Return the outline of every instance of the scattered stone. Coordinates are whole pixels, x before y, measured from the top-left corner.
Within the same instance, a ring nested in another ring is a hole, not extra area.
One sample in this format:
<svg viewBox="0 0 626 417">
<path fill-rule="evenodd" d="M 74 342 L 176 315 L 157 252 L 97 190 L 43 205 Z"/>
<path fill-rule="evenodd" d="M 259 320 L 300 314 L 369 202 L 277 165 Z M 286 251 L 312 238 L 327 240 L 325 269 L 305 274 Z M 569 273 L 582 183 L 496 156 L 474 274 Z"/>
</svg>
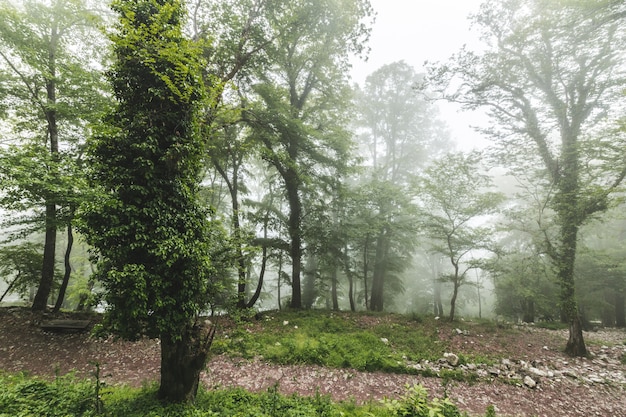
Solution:
<svg viewBox="0 0 626 417">
<path fill-rule="evenodd" d="M 457 366 L 459 362 L 459 356 L 453 353 L 446 353 L 448 352 L 444 353 L 444 358 L 447 363 L 454 367 L 456 367 Z"/>
<path fill-rule="evenodd" d="M 525 376 L 523 381 L 524 385 L 532 389 L 536 387 L 537 383 L 529 376 Z"/>
</svg>

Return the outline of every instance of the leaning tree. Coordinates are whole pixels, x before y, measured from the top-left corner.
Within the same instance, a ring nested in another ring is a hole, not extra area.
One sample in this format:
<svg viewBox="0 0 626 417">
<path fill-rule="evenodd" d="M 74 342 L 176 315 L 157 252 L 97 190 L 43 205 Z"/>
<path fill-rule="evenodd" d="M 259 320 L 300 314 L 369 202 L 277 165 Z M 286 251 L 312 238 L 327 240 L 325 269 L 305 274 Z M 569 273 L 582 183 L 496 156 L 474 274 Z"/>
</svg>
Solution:
<svg viewBox="0 0 626 417">
<path fill-rule="evenodd" d="M 487 0 L 473 19 L 487 45 L 483 52 L 473 53 L 465 49 L 451 59 L 449 63 L 431 68 L 430 79 L 439 86 L 445 98 L 462 103 L 469 109 L 487 108 L 492 125 L 483 132 L 496 139 L 498 154 L 514 174 L 522 174 L 544 188 L 547 206 L 554 212 L 556 233 L 545 233 L 546 251 L 553 263 L 561 290 L 561 309 L 570 326 L 566 352 L 575 356 L 585 355 L 586 351 L 574 288 L 574 272 L 579 228 L 595 214 L 602 212 L 609 206 L 611 196 L 626 175 L 626 156 L 623 130 L 618 129 L 617 120 L 623 116 L 625 73 L 623 48 L 624 30 L 615 2 L 584 2 L 561 0 Z"/>
</svg>

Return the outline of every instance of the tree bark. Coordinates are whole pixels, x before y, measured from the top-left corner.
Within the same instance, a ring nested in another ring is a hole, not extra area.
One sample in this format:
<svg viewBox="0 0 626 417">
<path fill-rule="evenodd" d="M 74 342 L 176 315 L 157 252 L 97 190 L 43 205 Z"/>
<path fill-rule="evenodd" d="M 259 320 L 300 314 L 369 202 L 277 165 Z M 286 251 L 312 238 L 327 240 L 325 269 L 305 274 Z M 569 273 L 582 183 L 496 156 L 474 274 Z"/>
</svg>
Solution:
<svg viewBox="0 0 626 417">
<path fill-rule="evenodd" d="M 198 326 L 194 326 L 181 333 L 183 337 L 176 341 L 170 334 L 162 334 L 160 338 L 161 344 L 161 377 L 158 398 L 168 403 L 192 403 L 195 399 L 198 390 L 200 373 L 204 369 L 216 328 L 212 326 L 208 329 L 203 329 Z"/>
<path fill-rule="evenodd" d="M 48 299 L 50 295 L 54 281 L 55 262 L 56 240 L 57 227 L 56 226 L 56 204 L 46 204 L 46 217 L 45 238 L 43 259 L 42 272 L 41 278 L 33 302 L 31 309 L 35 312 L 42 312 L 46 311 Z"/>
</svg>

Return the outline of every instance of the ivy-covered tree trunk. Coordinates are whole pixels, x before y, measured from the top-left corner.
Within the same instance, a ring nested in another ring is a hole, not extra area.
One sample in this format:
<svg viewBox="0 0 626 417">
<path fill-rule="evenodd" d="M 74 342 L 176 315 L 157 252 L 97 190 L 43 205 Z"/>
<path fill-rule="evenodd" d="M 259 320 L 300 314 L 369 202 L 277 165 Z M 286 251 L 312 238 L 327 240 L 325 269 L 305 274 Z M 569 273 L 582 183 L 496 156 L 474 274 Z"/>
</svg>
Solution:
<svg viewBox="0 0 626 417">
<path fill-rule="evenodd" d="M 206 144 L 200 135 L 199 115 L 208 98 L 202 79 L 202 65 L 199 48 L 181 34 L 184 9 L 180 0 L 115 0 L 112 7 L 120 15 L 116 33 L 111 35 L 116 59 L 108 74 L 118 103 L 95 135 L 89 149 L 95 180 L 100 192 L 96 200 L 83 207 L 84 231 L 88 241 L 100 254 L 98 276 L 106 290 L 107 320 L 112 330 L 125 338 L 134 339 L 144 335 L 161 338 L 161 383 L 158 397 L 167 402 L 190 402 L 195 398 L 200 374 L 204 367 L 215 329 L 200 324 L 199 316 L 213 307 L 214 285 L 221 275 L 215 272 L 211 253 L 225 250 L 220 246 L 224 236 L 210 223 L 208 211 L 200 205 L 199 185 Z"/>
</svg>

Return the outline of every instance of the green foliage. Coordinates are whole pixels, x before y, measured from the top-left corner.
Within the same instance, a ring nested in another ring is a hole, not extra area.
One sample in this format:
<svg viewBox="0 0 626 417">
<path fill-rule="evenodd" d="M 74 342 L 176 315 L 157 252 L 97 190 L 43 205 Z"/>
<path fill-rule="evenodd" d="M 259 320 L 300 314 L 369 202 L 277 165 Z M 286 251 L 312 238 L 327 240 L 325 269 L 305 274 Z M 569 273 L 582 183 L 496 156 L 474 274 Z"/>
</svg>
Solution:
<svg viewBox="0 0 626 417">
<path fill-rule="evenodd" d="M 11 286 L 11 292 L 17 293 L 22 297 L 27 296 L 31 287 L 37 284 L 41 276 L 42 256 L 42 245 L 27 242 L 23 244 L 6 246 L 0 248 L 0 275 L 5 282 Z"/>
<path fill-rule="evenodd" d="M 244 327 L 239 327 L 229 333 L 227 338 L 223 338 L 215 342 L 213 350 L 251 358 L 259 356 L 276 363 L 289 364 L 315 364 L 338 368 L 348 368 L 366 371 L 379 371 L 401 373 L 410 373 L 416 371 L 406 366 L 406 361 L 436 360 L 442 356 L 446 346 L 439 341 L 431 322 L 426 326 L 398 315 L 393 324 L 383 322 L 364 328 L 359 318 L 368 321 L 368 317 L 357 314 L 333 314 L 317 311 L 308 311 L 304 313 L 266 313 L 262 324 L 257 325 L 250 323 Z"/>
<path fill-rule="evenodd" d="M 209 212 L 198 203 L 198 190 L 204 147 L 198 128 L 198 114 L 205 102 L 206 93 L 201 74 L 202 63 L 198 50 L 181 32 L 183 9 L 179 1 L 160 2 L 147 0 L 135 3 L 122 1 L 114 2 L 113 7 L 121 17 L 116 32 L 110 36 L 113 42 L 116 59 L 108 74 L 117 100 L 117 108 L 108 115 L 90 144 L 89 151 L 93 178 L 100 191 L 99 195 L 82 208 L 83 230 L 101 258 L 98 276 L 105 286 L 109 307 L 108 322 L 114 331 L 130 339 L 145 334 L 154 336 L 167 333 L 176 339 L 189 326 L 200 311 L 206 311 L 221 282 L 221 273 L 214 268 L 225 251 L 220 229 L 208 221 Z M 213 254 L 217 261 L 212 267 L 210 258 Z"/>
<path fill-rule="evenodd" d="M 241 417 L 338 417 L 342 416 L 363 417 L 394 417 L 398 416 L 435 417 L 464 417 L 448 399 L 428 400 L 426 390 L 418 385 L 407 387 L 407 393 L 396 400 L 387 399 L 380 405 L 373 404 L 357 405 L 352 402 L 335 403 L 327 396 L 317 394 L 310 397 L 280 395 L 277 384 L 262 393 L 254 394 L 238 388 L 225 390 L 199 391 L 195 405 L 165 405 L 158 401 L 155 386 L 148 386 L 140 389 L 123 386 L 101 388 L 98 406 L 94 403 L 94 381 L 80 381 L 68 376 L 49 382 L 21 374 L 13 375 L 0 373 L 0 417 L 24 416 L 53 417 L 81 416 L 86 417 L 104 416 L 111 417 L 211 417 L 224 416 Z"/>
<path fill-rule="evenodd" d="M 93 398 L 92 394 L 93 390 L 92 384 L 88 381 L 77 381 L 71 375 L 58 378 L 53 382 L 47 382 L 40 379 L 28 377 L 22 374 L 14 375 L 0 374 L 0 417 L 19 416 L 65 417 L 69 416 L 92 415 Z"/>
<path fill-rule="evenodd" d="M 442 399 L 436 398 L 429 401 L 427 389 L 420 385 L 407 385 L 405 394 L 398 399 L 386 399 L 382 402 L 386 408 L 391 411 L 391 416 L 406 417 L 458 417 L 467 416 L 467 414 L 462 414 L 454 404 L 447 398 Z"/>
</svg>

